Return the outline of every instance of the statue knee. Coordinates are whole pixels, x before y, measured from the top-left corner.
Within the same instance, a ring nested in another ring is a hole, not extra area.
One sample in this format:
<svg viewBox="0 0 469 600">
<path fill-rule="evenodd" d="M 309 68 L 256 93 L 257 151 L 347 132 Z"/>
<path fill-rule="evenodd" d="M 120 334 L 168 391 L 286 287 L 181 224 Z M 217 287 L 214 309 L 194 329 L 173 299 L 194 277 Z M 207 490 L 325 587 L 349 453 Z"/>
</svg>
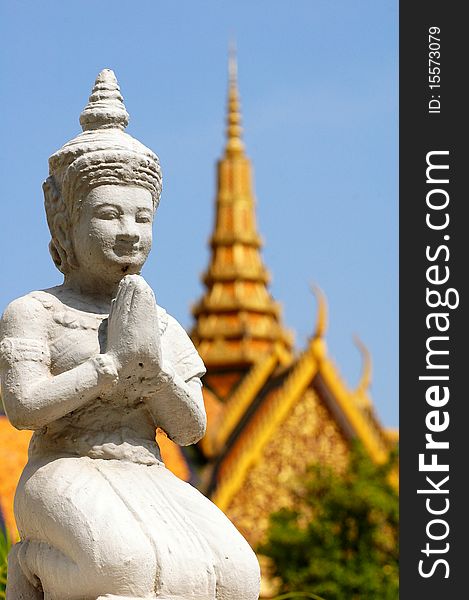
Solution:
<svg viewBox="0 0 469 600">
<path fill-rule="evenodd" d="M 84 575 L 93 581 L 97 597 L 101 595 L 112 598 L 147 598 L 155 589 L 156 570 L 157 572 L 155 553 L 151 545 L 146 539 L 139 538 L 134 534 L 134 540 L 130 534 L 127 538 L 123 536 L 118 539 L 114 535 L 100 545 L 100 549 L 94 549 L 93 556 L 88 557 L 88 563 L 83 568 Z"/>
<path fill-rule="evenodd" d="M 259 596 L 260 582 L 260 570 L 258 561 L 256 555 L 246 543 L 246 547 L 233 551 L 221 558 L 217 567 L 217 589 L 216 596 L 217 600 L 238 600 L 242 598 L 246 600 L 257 600 Z"/>
<path fill-rule="evenodd" d="M 70 559 L 59 550 L 43 542 L 25 540 L 16 544 L 10 553 L 8 583 L 8 600 L 44 600 L 48 593 L 52 592 L 64 600 L 76 600 L 86 598 L 94 599 L 98 597 L 132 598 L 148 598 L 155 587 L 155 561 L 153 552 L 143 551 L 143 545 L 109 543 L 107 548 L 103 545 L 96 551 L 79 553 L 75 560 Z M 121 577 L 124 571 L 126 578 Z"/>
</svg>

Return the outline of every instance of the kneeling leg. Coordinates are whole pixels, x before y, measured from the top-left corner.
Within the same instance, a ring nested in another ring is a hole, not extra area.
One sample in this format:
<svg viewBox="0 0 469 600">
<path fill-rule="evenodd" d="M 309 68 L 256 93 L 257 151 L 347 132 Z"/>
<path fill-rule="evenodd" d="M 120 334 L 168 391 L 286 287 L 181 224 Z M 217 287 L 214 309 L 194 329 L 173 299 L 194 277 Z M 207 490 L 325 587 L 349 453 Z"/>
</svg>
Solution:
<svg viewBox="0 0 469 600">
<path fill-rule="evenodd" d="M 8 561 L 8 570 L 6 596 L 6 600 L 44 600 L 44 595 L 41 586 L 40 581 L 32 576 L 28 577 L 22 567 L 19 556 L 23 547 L 23 542 L 19 542 L 13 546 L 9 554 Z"/>
</svg>

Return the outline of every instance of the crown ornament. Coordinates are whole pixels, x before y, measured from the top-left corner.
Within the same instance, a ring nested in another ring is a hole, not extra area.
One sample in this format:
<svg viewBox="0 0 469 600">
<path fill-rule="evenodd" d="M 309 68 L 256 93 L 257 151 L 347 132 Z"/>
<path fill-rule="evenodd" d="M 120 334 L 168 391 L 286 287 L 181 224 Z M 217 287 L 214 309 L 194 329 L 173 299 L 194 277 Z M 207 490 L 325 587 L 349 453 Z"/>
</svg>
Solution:
<svg viewBox="0 0 469 600">
<path fill-rule="evenodd" d="M 159 160 L 155 153 L 140 142 L 125 132 L 129 118 L 116 76 L 111 69 L 104 69 L 98 75 L 88 102 L 80 115 L 81 133 L 66 143 L 49 158 L 49 177 L 45 185 L 54 188 L 72 212 L 75 205 L 79 205 L 86 192 L 99 185 L 135 185 L 145 187 L 152 195 L 154 207 L 158 205 L 162 187 L 162 178 Z"/>
<path fill-rule="evenodd" d="M 116 128 L 124 130 L 127 126 L 129 121 L 129 115 L 125 107 L 118 82 L 114 72 L 110 69 L 104 69 L 98 75 L 88 103 L 80 115 L 80 121 L 83 131 L 111 128 Z"/>
</svg>

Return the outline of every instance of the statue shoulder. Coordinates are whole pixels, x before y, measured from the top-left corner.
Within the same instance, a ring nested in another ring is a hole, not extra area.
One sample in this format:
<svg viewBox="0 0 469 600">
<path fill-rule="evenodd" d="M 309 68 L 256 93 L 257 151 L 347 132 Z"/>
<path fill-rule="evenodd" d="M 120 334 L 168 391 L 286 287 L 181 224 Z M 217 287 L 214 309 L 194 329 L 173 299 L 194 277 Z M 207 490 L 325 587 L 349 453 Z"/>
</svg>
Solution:
<svg viewBox="0 0 469 600">
<path fill-rule="evenodd" d="M 23 337 L 23 336 L 32 337 L 42 336 L 50 323 L 51 317 L 48 308 L 50 308 L 42 298 L 41 294 L 48 295 L 41 292 L 35 291 L 12 301 L 6 308 L 0 322 L 0 337 L 2 338 L 6 336 Z"/>
<path fill-rule="evenodd" d="M 161 337 L 164 333 L 165 333 L 168 326 L 169 318 L 169 316 L 167 312 L 164 308 L 157 304 L 157 312 L 159 327 L 159 332 Z"/>
</svg>

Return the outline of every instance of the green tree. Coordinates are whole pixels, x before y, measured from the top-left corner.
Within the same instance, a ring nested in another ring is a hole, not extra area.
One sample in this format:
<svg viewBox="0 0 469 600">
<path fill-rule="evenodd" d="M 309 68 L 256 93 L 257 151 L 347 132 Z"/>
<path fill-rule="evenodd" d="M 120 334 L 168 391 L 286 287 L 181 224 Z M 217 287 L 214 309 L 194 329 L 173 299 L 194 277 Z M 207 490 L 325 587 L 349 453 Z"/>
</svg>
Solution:
<svg viewBox="0 0 469 600">
<path fill-rule="evenodd" d="M 311 465 L 307 475 L 295 491 L 296 501 L 296 510 L 282 510 L 272 515 L 267 541 L 258 550 L 272 559 L 275 573 L 281 580 L 281 592 L 311 592 L 330 600 L 396 600 L 398 596 L 398 495 L 389 482 L 389 472 L 396 464 L 397 458 L 394 454 L 386 465 L 375 465 L 359 444 L 355 443 L 352 448 L 349 467 L 345 473 L 339 474 L 329 467 L 322 465 Z"/>
<path fill-rule="evenodd" d="M 0 525 L 0 600 L 5 599 L 5 593 L 7 577 L 7 558 L 10 547 L 11 546 L 9 538 L 4 528 Z"/>
</svg>

